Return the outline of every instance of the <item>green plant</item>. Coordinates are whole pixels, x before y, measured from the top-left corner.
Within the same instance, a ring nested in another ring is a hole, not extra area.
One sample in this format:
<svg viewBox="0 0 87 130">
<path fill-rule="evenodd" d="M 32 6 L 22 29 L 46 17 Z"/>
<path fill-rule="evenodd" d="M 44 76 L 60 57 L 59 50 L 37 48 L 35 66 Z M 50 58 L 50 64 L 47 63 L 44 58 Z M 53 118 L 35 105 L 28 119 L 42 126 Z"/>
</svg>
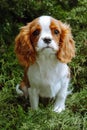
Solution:
<svg viewBox="0 0 87 130">
<path fill-rule="evenodd" d="M 9 1 L 2 0 L 1 2 L 0 0 L 0 14 L 1 12 L 0 18 L 1 22 L 0 31 L 0 130 L 39 130 L 86 130 L 87 128 L 87 73 L 87 25 L 86 27 L 87 21 L 86 8 L 87 2 L 86 0 L 80 1 L 82 0 L 78 0 L 77 5 L 75 5 L 71 7 L 69 4 L 70 0 L 63 1 L 39 0 L 18 0 L 20 1 L 15 0 Z M 16 84 L 20 82 L 22 78 L 23 74 L 23 70 L 19 64 L 16 58 L 14 51 L 14 41 L 15 37 L 18 33 L 20 27 L 30 21 L 36 17 L 40 16 L 41 15 L 51 15 L 54 17 L 70 24 L 72 28 L 72 32 L 74 37 L 76 49 L 76 56 L 69 65 L 71 69 L 71 86 L 73 89 L 72 95 L 68 96 L 66 104 L 66 110 L 63 112 L 59 114 L 52 112 L 52 107 L 50 103 L 45 108 L 41 103 L 39 109 L 36 111 L 32 111 L 29 105 L 29 100 L 24 99 L 24 97 L 19 97 L 16 93 L 15 88 Z"/>
</svg>

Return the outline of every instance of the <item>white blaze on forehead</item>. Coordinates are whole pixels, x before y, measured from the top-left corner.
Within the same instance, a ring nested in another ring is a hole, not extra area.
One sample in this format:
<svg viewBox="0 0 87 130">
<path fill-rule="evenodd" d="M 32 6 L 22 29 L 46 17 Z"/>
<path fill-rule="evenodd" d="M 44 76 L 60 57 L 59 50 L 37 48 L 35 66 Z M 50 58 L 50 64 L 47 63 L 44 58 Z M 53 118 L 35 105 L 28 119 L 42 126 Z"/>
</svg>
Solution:
<svg viewBox="0 0 87 130">
<path fill-rule="evenodd" d="M 39 22 L 42 30 L 41 33 L 41 38 L 43 38 L 47 37 L 52 38 L 50 27 L 51 21 L 51 17 L 49 16 L 42 16 L 39 18 Z"/>
<path fill-rule="evenodd" d="M 42 16 L 39 18 L 39 22 L 43 30 L 44 29 L 48 29 L 50 25 L 51 21 L 51 17 L 49 16 Z"/>
</svg>

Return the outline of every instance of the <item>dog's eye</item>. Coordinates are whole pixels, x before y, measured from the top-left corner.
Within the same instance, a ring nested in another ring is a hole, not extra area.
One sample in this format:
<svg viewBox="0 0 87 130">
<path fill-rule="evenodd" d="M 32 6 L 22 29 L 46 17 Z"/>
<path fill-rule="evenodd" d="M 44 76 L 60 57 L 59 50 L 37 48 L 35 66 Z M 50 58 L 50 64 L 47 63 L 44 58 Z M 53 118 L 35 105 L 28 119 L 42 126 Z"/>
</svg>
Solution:
<svg viewBox="0 0 87 130">
<path fill-rule="evenodd" d="M 56 35 L 60 33 L 59 32 L 56 28 L 54 31 L 54 35 L 55 33 Z"/>
<path fill-rule="evenodd" d="M 40 30 L 38 29 L 36 30 L 32 33 L 34 37 L 35 36 L 38 36 L 40 34 Z"/>
</svg>

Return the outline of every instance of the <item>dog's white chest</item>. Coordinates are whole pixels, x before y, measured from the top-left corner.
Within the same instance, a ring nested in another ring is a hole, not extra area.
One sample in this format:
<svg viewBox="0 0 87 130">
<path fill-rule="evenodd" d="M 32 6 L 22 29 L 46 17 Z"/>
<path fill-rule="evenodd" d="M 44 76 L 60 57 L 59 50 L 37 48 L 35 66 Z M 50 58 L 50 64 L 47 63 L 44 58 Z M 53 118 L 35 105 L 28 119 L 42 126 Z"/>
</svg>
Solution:
<svg viewBox="0 0 87 130">
<path fill-rule="evenodd" d="M 36 63 L 30 67 L 29 66 L 28 72 L 28 76 L 31 87 L 36 89 L 39 95 L 43 97 L 55 97 L 58 92 L 59 91 L 61 87 L 61 83 L 62 77 L 66 74 L 66 68 L 65 70 L 64 69 L 64 67 L 65 65 L 59 62 L 58 61 L 58 60 L 53 57 L 55 56 L 49 56 L 49 58 L 48 58 L 44 56 L 43 56 L 39 59 L 38 59 Z M 64 70 L 65 71 L 64 73 L 63 70 Z"/>
</svg>

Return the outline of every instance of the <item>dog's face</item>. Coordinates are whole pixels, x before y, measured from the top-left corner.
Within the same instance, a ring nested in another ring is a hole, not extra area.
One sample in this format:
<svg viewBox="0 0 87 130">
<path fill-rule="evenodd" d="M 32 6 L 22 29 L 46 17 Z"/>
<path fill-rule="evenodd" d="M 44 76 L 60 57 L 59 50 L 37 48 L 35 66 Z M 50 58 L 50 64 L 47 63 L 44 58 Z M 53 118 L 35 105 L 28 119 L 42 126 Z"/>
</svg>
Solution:
<svg viewBox="0 0 87 130">
<path fill-rule="evenodd" d="M 45 50 L 46 49 L 50 49 L 50 51 L 52 51 L 57 52 L 59 48 L 59 43 L 61 31 L 59 25 L 58 25 L 56 20 L 55 20 L 50 17 L 44 16 L 46 17 L 40 17 L 37 22 L 37 20 L 33 21 L 36 23 L 36 26 L 32 26 L 30 35 L 31 39 L 31 41 L 34 45 L 35 49 L 38 53 L 39 50 L 40 52 Z"/>
<path fill-rule="evenodd" d="M 16 39 L 16 43 L 15 48 L 16 53 L 21 64 L 25 66 L 29 66 L 31 64 L 35 62 L 37 54 L 40 53 L 42 53 L 44 51 L 48 51 L 50 53 L 54 53 L 57 58 L 58 59 L 62 62 L 66 63 L 71 61 L 72 57 L 74 57 L 75 53 L 75 50 L 74 43 L 69 25 L 62 23 L 62 22 L 55 19 L 49 16 L 42 16 L 38 18 L 27 24 L 26 26 L 22 27 L 20 32 Z"/>
</svg>

